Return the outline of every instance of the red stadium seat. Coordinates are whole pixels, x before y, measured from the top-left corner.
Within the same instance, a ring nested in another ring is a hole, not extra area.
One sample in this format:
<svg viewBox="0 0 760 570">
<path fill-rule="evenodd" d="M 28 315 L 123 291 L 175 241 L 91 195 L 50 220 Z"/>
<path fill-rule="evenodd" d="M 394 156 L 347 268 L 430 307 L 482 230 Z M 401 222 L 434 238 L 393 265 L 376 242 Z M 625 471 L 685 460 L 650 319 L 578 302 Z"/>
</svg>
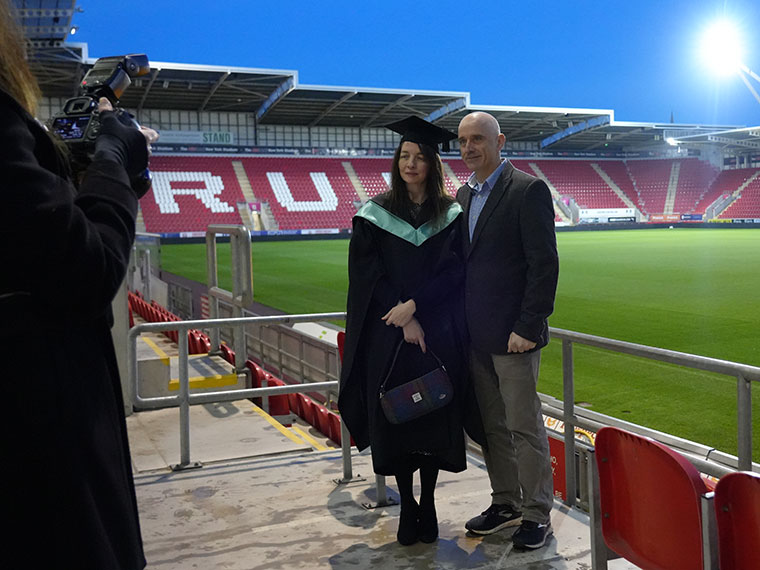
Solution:
<svg viewBox="0 0 760 570">
<path fill-rule="evenodd" d="M 235 353 L 228 345 L 223 343 L 220 348 L 221 348 L 222 357 L 229 363 L 233 365 L 235 364 Z"/>
<path fill-rule="evenodd" d="M 315 404 L 314 411 L 315 412 L 314 417 L 315 421 L 314 426 L 316 428 L 323 434 L 329 438 L 329 413 L 327 409 L 322 406 Z"/>
<path fill-rule="evenodd" d="M 750 472 L 737 472 L 722 476 L 715 489 L 715 508 L 718 531 L 720 570 L 741 570 L 760 567 L 760 475 Z"/>
<path fill-rule="evenodd" d="M 329 436 L 332 441 L 341 446 L 341 433 L 340 418 L 337 414 L 330 412 L 328 416 L 328 422 Z"/>
<path fill-rule="evenodd" d="M 300 417 L 299 410 L 299 402 L 297 393 L 289 393 L 288 398 L 289 408 L 292 413 Z"/>
<path fill-rule="evenodd" d="M 303 397 L 305 398 L 301 401 L 303 416 L 302 414 L 302 419 L 312 426 L 316 425 L 316 405 L 314 401 L 307 397 Z"/>
<path fill-rule="evenodd" d="M 345 340 L 345 332 L 340 330 L 337 334 L 337 343 L 339 351 L 339 353 L 341 361 L 342 361 L 343 357 Z"/>
<path fill-rule="evenodd" d="M 643 569 L 662 570 L 679 568 L 699 570 L 703 568 L 701 498 L 708 490 L 695 467 L 681 455 L 654 440 L 612 427 L 604 427 L 597 433 L 595 443 L 596 462 L 599 475 L 599 498 L 601 510 L 601 530 L 607 546 L 614 552 Z"/>
<path fill-rule="evenodd" d="M 307 416 L 307 412 L 310 405 L 311 400 L 305 395 L 301 393 L 297 393 L 298 405 L 298 410 L 297 414 L 304 420 L 308 422 Z"/>
</svg>

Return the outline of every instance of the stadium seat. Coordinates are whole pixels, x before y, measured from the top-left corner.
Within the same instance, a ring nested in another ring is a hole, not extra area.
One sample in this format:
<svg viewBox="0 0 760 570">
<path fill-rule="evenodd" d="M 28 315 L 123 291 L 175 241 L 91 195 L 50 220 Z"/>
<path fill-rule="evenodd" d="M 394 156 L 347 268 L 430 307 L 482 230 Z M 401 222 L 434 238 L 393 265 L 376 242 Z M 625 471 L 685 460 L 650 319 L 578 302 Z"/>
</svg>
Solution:
<svg viewBox="0 0 760 570">
<path fill-rule="evenodd" d="M 341 438 L 341 432 L 340 417 L 336 414 L 332 412 L 329 412 L 328 417 L 328 425 L 329 433 L 328 435 L 332 441 L 341 446 L 342 439 Z"/>
<path fill-rule="evenodd" d="M 750 472 L 737 472 L 722 476 L 715 489 L 715 508 L 718 532 L 720 570 L 741 570 L 760 567 L 759 553 L 760 547 L 760 475 Z"/>
<path fill-rule="evenodd" d="M 314 415 L 315 423 L 312 425 L 316 428 L 323 434 L 329 438 L 330 427 L 329 429 L 329 413 L 327 409 L 322 406 L 315 404 L 314 409 Z"/>
<path fill-rule="evenodd" d="M 311 401 L 305 394 L 299 393 L 297 395 L 298 403 L 297 408 L 298 410 L 297 415 L 306 421 L 307 421 L 307 412 Z"/>
<path fill-rule="evenodd" d="M 302 419 L 313 426 L 317 423 L 315 408 L 316 410 L 316 403 L 308 397 L 304 397 L 304 398 L 301 402 L 303 415 Z"/>
<path fill-rule="evenodd" d="M 287 394 L 281 394 L 279 395 L 269 396 L 269 408 L 268 413 L 272 416 L 287 416 L 290 412 L 289 400 Z M 264 374 L 267 386 L 284 386 L 285 382 L 278 378 L 268 373 Z"/>
<path fill-rule="evenodd" d="M 289 393 L 288 398 L 289 408 L 292 413 L 300 417 L 299 408 L 299 402 L 297 393 Z"/>
<path fill-rule="evenodd" d="M 665 570 L 679 568 L 699 570 L 703 568 L 702 517 L 702 497 L 708 490 L 698 471 L 687 459 L 659 442 L 613 427 L 603 427 L 597 434 L 595 442 L 596 463 L 599 476 L 599 504 L 601 515 L 601 530 L 606 544 L 613 552 L 645 570 Z"/>
<path fill-rule="evenodd" d="M 337 343 L 339 351 L 339 353 L 341 361 L 342 361 L 343 357 L 345 340 L 345 332 L 340 330 L 337 334 Z"/>
<path fill-rule="evenodd" d="M 233 365 L 235 364 L 235 351 L 230 348 L 227 344 L 222 343 L 220 349 L 221 349 L 222 357 L 229 363 Z"/>
</svg>

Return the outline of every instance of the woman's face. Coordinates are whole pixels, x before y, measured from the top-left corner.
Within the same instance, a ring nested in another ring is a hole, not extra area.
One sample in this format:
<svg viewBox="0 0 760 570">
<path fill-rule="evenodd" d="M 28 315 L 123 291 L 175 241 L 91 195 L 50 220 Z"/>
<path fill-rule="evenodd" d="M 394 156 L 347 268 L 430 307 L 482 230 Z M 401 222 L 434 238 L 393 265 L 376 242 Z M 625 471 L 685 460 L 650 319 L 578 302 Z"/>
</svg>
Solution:
<svg viewBox="0 0 760 570">
<path fill-rule="evenodd" d="M 424 186 L 427 178 L 430 166 L 417 143 L 406 141 L 402 144 L 400 153 L 398 166 L 401 177 L 407 185 L 420 185 Z"/>
</svg>

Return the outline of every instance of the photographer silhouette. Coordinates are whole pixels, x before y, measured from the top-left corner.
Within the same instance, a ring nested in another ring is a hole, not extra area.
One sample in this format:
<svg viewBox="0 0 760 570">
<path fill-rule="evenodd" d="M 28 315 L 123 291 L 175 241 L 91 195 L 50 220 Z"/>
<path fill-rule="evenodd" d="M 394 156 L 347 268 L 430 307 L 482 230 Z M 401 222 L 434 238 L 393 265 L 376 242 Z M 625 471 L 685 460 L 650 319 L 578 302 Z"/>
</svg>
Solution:
<svg viewBox="0 0 760 570">
<path fill-rule="evenodd" d="M 3 490 L 3 517 L 7 522 L 2 561 L 7 568 L 59 568 L 135 570 L 145 568 L 120 382 L 110 332 L 110 304 L 125 275 L 134 236 L 139 194 L 147 188 L 135 188 L 132 179 L 148 167 L 148 144 L 157 138 L 155 131 L 124 123 L 105 97 L 96 102 L 100 124 L 89 161 L 75 189 L 70 172 L 71 152 L 66 152 L 34 118 L 39 90 L 26 62 L 23 42 L 7 0 L 0 0 L 0 212 L 0 360 L 3 366 L 0 454 L 3 459 L 0 486 Z"/>
</svg>

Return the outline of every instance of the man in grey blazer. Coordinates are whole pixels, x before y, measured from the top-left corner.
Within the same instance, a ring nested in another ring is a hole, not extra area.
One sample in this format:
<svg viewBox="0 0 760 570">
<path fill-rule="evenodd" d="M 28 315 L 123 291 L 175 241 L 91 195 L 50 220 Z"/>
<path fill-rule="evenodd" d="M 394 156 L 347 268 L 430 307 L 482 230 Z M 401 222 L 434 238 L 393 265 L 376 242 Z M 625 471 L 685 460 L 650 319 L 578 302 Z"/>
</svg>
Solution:
<svg viewBox="0 0 760 570">
<path fill-rule="evenodd" d="M 471 375 L 483 419 L 487 442 L 484 455 L 492 489 L 492 505 L 480 515 L 468 521 L 465 528 L 477 534 L 490 534 L 507 527 L 521 525 L 512 536 L 517 548 L 540 548 L 552 533 L 550 516 L 553 500 L 553 482 L 548 442 L 536 389 L 540 362 L 540 349 L 548 343 L 548 316 L 552 313 L 558 277 L 558 259 L 554 226 L 554 210 L 550 192 L 544 181 L 516 169 L 499 154 L 506 140 L 495 117 L 476 111 L 464 117 L 458 126 L 461 157 L 474 174 L 457 192 L 457 198 L 464 210 L 464 247 L 466 263 L 465 306 L 471 345 Z"/>
</svg>

